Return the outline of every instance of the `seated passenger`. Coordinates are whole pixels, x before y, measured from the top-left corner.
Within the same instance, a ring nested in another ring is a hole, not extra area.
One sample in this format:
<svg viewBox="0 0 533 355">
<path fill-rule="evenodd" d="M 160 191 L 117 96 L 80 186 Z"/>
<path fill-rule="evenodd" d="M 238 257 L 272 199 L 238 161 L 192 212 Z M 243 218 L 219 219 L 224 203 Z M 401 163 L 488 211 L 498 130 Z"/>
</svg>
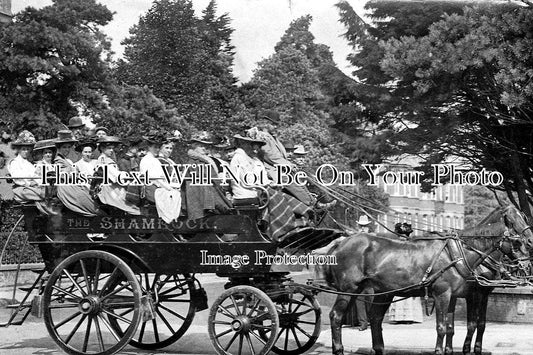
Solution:
<svg viewBox="0 0 533 355">
<path fill-rule="evenodd" d="M 177 182 L 169 184 L 164 177 L 163 166 L 161 162 L 157 157 L 159 154 L 161 146 L 166 140 L 164 136 L 156 132 L 150 132 L 149 135 L 143 137 L 147 144 L 147 152 L 140 162 L 140 172 L 144 174 L 149 173 L 151 185 L 146 186 L 146 199 L 150 202 L 155 203 L 158 214 L 166 223 L 170 223 L 179 217 L 182 203 L 181 196 L 179 188 L 180 186 Z"/>
<path fill-rule="evenodd" d="M 48 171 L 47 176 L 50 177 L 55 175 L 56 172 L 50 171 L 50 166 L 51 167 L 56 154 L 55 141 L 54 139 L 47 139 L 36 142 L 33 150 L 35 161 L 35 173 L 38 177 L 40 182 L 43 172 L 43 166 L 48 167 Z M 45 188 L 45 193 L 46 197 L 51 197 L 56 195 L 56 191 L 55 186 L 47 185 L 43 187 Z"/>
<path fill-rule="evenodd" d="M 139 137 L 132 136 L 127 139 L 128 146 L 126 151 L 118 161 L 118 165 L 120 170 L 129 172 L 134 171 L 139 171 L 139 165 L 140 161 L 139 156 L 139 148 L 143 140 Z"/>
<path fill-rule="evenodd" d="M 87 176 L 93 176 L 96 165 L 96 160 L 92 158 L 94 151 L 96 148 L 96 143 L 92 140 L 85 140 L 80 142 L 79 142 L 75 149 L 77 151 L 81 153 L 81 159 L 75 163 L 77 171 Z"/>
<path fill-rule="evenodd" d="M 68 209 L 85 216 L 95 216 L 98 212 L 98 208 L 95 202 L 92 198 L 88 186 L 84 185 L 68 184 L 62 184 L 57 186 L 57 195 L 60 200 Z M 76 169 L 72 161 L 67 158 L 71 152 L 73 145 L 78 141 L 72 136 L 72 132 L 68 130 L 59 130 L 57 139 L 55 140 L 55 144 L 57 151 L 56 157 L 54 159 L 54 164 L 58 165 L 61 173 L 75 173 Z"/>
<path fill-rule="evenodd" d="M 208 147 L 214 143 L 207 132 L 198 132 L 188 142 L 190 148 L 187 153 L 188 157 L 188 163 L 196 165 L 194 169 L 190 170 L 186 176 L 189 178 L 193 176 L 193 173 L 199 176 L 209 174 L 213 181 L 207 182 L 212 184 L 203 186 L 194 185 L 190 179 L 185 181 L 186 187 L 185 191 L 186 195 L 187 211 L 190 219 L 198 219 L 213 214 L 228 213 L 232 207 L 231 203 L 225 196 L 224 191 L 220 188 L 220 184 L 215 179 L 218 175 L 214 161 L 208 155 Z M 207 170 L 211 170 L 210 174 Z"/>
<path fill-rule="evenodd" d="M 285 234 L 294 229 L 308 224 L 307 217 L 310 209 L 294 197 L 269 187 L 270 182 L 267 177 L 267 172 L 265 167 L 261 161 L 257 157 L 261 148 L 265 143 L 262 141 L 238 135 L 234 135 L 235 142 L 237 149 L 230 164 L 232 171 L 239 180 L 239 183 L 232 182 L 232 189 L 234 196 L 234 202 L 238 202 L 239 199 L 258 199 L 258 193 L 251 184 L 246 183 L 246 181 L 256 181 L 255 185 L 266 187 L 270 195 L 270 199 L 268 203 L 268 219 L 271 237 L 277 241 Z"/>
<path fill-rule="evenodd" d="M 17 202 L 40 201 L 44 200 L 45 194 L 44 186 L 39 185 L 40 181 L 37 177 L 35 167 L 28 159 L 33 148 L 36 142 L 32 133 L 26 130 L 20 133 L 15 141 L 10 145 L 16 152 L 16 157 L 9 162 L 7 166 L 8 171 L 13 179 L 14 186 L 13 188 L 14 198 Z"/>
<path fill-rule="evenodd" d="M 121 142 L 118 137 L 110 136 L 103 136 L 97 140 L 99 150 L 101 153 L 97 161 L 96 169 L 107 169 L 107 175 L 109 178 L 110 184 L 101 184 L 98 196 L 101 203 L 107 205 L 115 207 L 127 213 L 134 215 L 140 215 L 140 208 L 126 200 L 126 187 L 117 183 L 117 179 L 120 173 L 120 171 L 115 161 L 115 149 Z"/>
</svg>

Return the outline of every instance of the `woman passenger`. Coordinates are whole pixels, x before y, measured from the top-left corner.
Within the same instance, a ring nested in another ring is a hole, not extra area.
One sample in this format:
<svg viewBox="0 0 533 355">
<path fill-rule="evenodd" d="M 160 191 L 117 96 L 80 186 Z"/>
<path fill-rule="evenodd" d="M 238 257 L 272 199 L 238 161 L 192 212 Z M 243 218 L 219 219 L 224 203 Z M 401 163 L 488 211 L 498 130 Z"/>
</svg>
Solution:
<svg viewBox="0 0 533 355">
<path fill-rule="evenodd" d="M 96 165 L 96 160 L 92 158 L 96 145 L 92 140 L 86 140 L 81 142 L 76 146 L 75 150 L 81 153 L 81 159 L 76 162 L 75 164 L 78 172 L 83 174 L 86 176 L 93 176 Z"/>
<path fill-rule="evenodd" d="M 131 203 L 126 200 L 126 188 L 118 183 L 118 178 L 120 171 L 115 161 L 115 151 L 118 145 L 121 144 L 121 140 L 117 137 L 111 136 L 104 136 L 98 139 L 98 147 L 101 153 L 97 161 L 97 169 L 101 168 L 107 170 L 107 175 L 111 184 L 101 184 L 98 196 L 102 204 L 113 206 L 127 213 L 134 215 L 140 215 L 140 208 Z"/>
<path fill-rule="evenodd" d="M 57 196 L 66 207 L 72 211 L 85 216 L 95 216 L 98 212 L 98 208 L 94 200 L 92 199 L 88 185 L 81 185 L 76 182 L 72 182 L 69 184 L 61 184 L 57 185 Z M 71 130 L 59 130 L 57 139 L 55 141 L 55 145 L 57 149 L 57 153 L 53 163 L 60 167 L 60 173 L 64 173 L 69 174 L 76 173 L 76 168 L 71 160 L 67 158 L 71 153 L 73 145 L 78 141 L 72 136 Z"/>
<path fill-rule="evenodd" d="M 9 173 L 13 179 L 14 184 L 13 191 L 15 201 L 19 202 L 38 201 L 44 200 L 45 194 L 44 187 L 39 185 L 39 181 L 35 172 L 35 167 L 28 159 L 33 148 L 36 142 L 35 138 L 31 132 L 25 130 L 20 133 L 15 141 L 11 145 L 16 152 L 16 157 L 8 163 L 7 168 Z"/>
<path fill-rule="evenodd" d="M 155 203 L 158 214 L 167 224 L 171 222 L 179 217 L 181 209 L 181 196 L 179 188 L 180 186 L 177 182 L 169 183 L 164 179 L 164 168 L 161 162 L 157 157 L 161 152 L 161 147 L 167 143 L 167 139 L 162 135 L 156 132 L 150 132 L 149 135 L 143 137 L 147 144 L 147 152 L 140 162 L 140 173 L 150 175 L 152 184 L 146 187 L 146 199 L 151 202 Z M 173 146 L 167 144 L 164 150 L 162 160 L 167 163 L 173 164 L 173 161 L 169 158 L 172 151 Z M 171 172 L 172 166 L 167 171 Z"/>
</svg>

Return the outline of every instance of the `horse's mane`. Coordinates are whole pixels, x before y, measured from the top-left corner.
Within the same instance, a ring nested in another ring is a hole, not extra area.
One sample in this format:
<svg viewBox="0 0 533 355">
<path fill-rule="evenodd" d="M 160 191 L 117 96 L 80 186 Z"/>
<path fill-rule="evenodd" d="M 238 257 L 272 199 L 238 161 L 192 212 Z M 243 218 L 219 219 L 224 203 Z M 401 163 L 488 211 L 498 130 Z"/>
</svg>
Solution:
<svg viewBox="0 0 533 355">
<path fill-rule="evenodd" d="M 505 209 L 502 207 L 497 207 L 486 217 L 475 226 L 470 228 L 464 229 L 458 233 L 463 238 L 480 237 L 501 236 L 505 230 L 506 226 L 504 220 L 504 213 Z"/>
</svg>

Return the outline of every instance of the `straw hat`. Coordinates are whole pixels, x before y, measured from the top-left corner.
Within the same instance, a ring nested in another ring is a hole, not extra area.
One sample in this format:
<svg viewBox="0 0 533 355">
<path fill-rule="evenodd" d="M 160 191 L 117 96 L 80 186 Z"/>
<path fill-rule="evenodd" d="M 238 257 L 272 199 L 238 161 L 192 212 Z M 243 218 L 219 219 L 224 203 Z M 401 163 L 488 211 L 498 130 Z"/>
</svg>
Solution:
<svg viewBox="0 0 533 355">
<path fill-rule="evenodd" d="M 371 223 L 371 221 L 369 220 L 367 215 L 362 215 L 358 218 L 360 219 L 356 222 L 360 225 L 363 226 L 367 225 Z"/>
<path fill-rule="evenodd" d="M 107 128 L 102 126 L 98 126 L 94 128 L 94 132 L 95 134 L 99 131 L 104 131 L 106 134 L 106 136 L 109 132 Z"/>
<path fill-rule="evenodd" d="M 49 149 L 55 149 L 55 139 L 45 139 L 47 140 L 43 140 L 37 141 L 34 147 L 34 151 Z"/>
<path fill-rule="evenodd" d="M 25 131 L 20 132 L 16 140 L 11 143 L 12 148 L 18 147 L 27 146 L 33 147 L 35 145 L 36 141 L 36 140 L 33 134 L 27 130 L 23 130 Z"/>
<path fill-rule="evenodd" d="M 298 155 L 306 155 L 308 153 L 305 149 L 303 145 L 298 145 L 300 144 L 296 145 L 295 144 L 293 154 Z"/>
<path fill-rule="evenodd" d="M 118 137 L 114 136 L 102 136 L 104 137 L 100 137 L 97 141 L 98 144 L 122 144 L 122 140 Z"/>
<path fill-rule="evenodd" d="M 214 140 L 214 139 L 210 133 L 206 131 L 201 131 L 196 133 L 190 138 L 188 142 L 191 143 L 200 143 L 208 145 L 212 145 Z"/>
<path fill-rule="evenodd" d="M 253 143 L 254 143 L 262 145 L 266 144 L 266 142 L 259 140 L 247 137 L 242 136 L 238 134 L 233 136 L 234 139 L 248 142 Z"/>
<path fill-rule="evenodd" d="M 60 144 L 67 143 L 75 143 L 78 141 L 73 137 L 72 132 L 73 131 L 67 130 L 60 130 L 59 132 L 58 130 L 58 135 L 54 142 L 56 146 Z"/>
</svg>

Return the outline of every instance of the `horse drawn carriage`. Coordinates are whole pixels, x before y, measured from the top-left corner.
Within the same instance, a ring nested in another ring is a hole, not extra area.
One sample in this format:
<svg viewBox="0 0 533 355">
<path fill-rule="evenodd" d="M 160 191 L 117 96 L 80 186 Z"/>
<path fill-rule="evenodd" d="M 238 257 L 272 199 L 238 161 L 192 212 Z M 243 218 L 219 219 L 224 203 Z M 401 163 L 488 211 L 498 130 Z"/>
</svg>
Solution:
<svg viewBox="0 0 533 355">
<path fill-rule="evenodd" d="M 300 354 L 308 350 L 316 341 L 320 331 L 321 311 L 313 292 L 290 283 L 289 272 L 295 268 L 277 260 L 298 260 L 306 251 L 324 246 L 344 233 L 335 229 L 306 227 L 293 230 L 281 240 L 274 241 L 258 227 L 257 216 L 264 205 L 240 206 L 232 215 L 215 215 L 196 220 L 189 220 L 185 216 L 169 225 L 157 217 L 155 206 L 148 206 L 139 217 L 116 211 L 94 217 L 85 217 L 64 209 L 60 214 L 47 216 L 40 214 L 34 205 L 22 205 L 29 243 L 40 249 L 45 267 L 20 303 L 9 306 L 13 310 L 9 321 L 2 325 L 21 324 L 30 313 L 42 315 L 51 338 L 66 352 L 72 354 L 114 354 L 128 344 L 141 349 L 158 349 L 176 342 L 190 326 L 196 312 L 207 309 L 207 296 L 195 273 L 212 273 L 229 279 L 224 291 L 213 301 L 209 311 L 208 330 L 213 347 L 218 354 L 265 354 L 272 350 L 280 354 Z"/>
<path fill-rule="evenodd" d="M 209 216 L 199 220 L 189 220 L 185 216 L 171 224 L 160 221 L 153 206 L 148 206 L 139 217 L 115 211 L 94 217 L 84 217 L 68 211 L 53 216 L 42 216 L 32 204 L 22 206 L 30 244 L 38 246 L 46 266 L 20 303 L 10 306 L 14 311 L 6 325 L 21 324 L 31 312 L 42 315 L 51 338 L 66 352 L 72 354 L 115 354 L 128 344 L 141 349 L 159 349 L 174 343 L 184 335 L 197 312 L 208 308 L 206 294 L 195 273 L 212 273 L 228 279 L 225 289 L 211 305 L 208 320 L 208 334 L 217 354 L 302 354 L 314 346 L 320 332 L 321 310 L 314 296 L 325 289 L 316 285 L 302 285 L 291 281 L 291 261 L 310 256 L 305 252 L 323 247 L 346 233 L 339 229 L 309 227 L 296 229 L 274 242 L 258 223 L 259 211 L 266 207 L 267 200 L 261 205 L 238 206 L 233 214 Z M 469 247 L 456 237 L 431 236 L 415 243 L 361 234 L 337 243 L 338 265 L 325 265 L 325 269 L 338 280 L 330 283 L 340 299 L 360 294 L 368 280 L 374 281 L 374 303 L 370 311 L 374 348 L 379 354 L 383 349 L 381 326 L 383 316 L 394 295 L 427 292 L 434 297 L 436 306 L 444 302 L 433 291 L 450 287 L 447 298 L 481 294 L 475 289 L 466 287 L 454 292 L 455 285 L 465 285 L 466 274 L 476 276 L 477 285 L 486 277 L 477 272 L 480 267 L 488 268 L 487 274 L 494 278 L 494 252 L 501 252 L 517 238 L 531 247 L 533 234 L 520 213 L 513 209 L 498 211 L 498 227 L 489 224 L 489 229 L 498 235 L 485 238 L 481 244 Z M 331 314 L 334 353 L 343 354 L 339 334 L 344 302 L 336 302 Z M 377 270 L 373 278 L 356 279 L 354 270 L 371 267 Z M 393 266 L 402 275 L 385 272 Z M 445 331 L 444 319 L 437 317 L 438 324 Z M 446 333 L 438 333 L 437 347 Z M 369 252 L 388 253 L 369 257 Z M 412 262 L 431 267 L 412 267 Z M 446 346 L 451 346 L 451 333 Z M 503 265 L 496 259 L 496 267 Z M 352 273 L 343 273 L 348 267 Z M 483 286 L 499 286 L 489 283 Z"/>
</svg>

